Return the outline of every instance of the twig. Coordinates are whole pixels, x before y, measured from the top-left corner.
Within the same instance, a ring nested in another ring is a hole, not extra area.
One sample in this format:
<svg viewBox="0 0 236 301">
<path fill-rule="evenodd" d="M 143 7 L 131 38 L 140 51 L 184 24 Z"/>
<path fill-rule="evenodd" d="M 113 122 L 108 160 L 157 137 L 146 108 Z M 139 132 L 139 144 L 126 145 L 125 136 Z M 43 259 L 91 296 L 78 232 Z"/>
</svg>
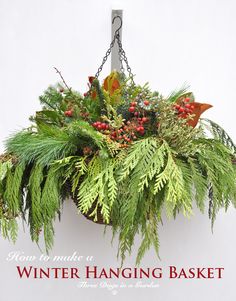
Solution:
<svg viewBox="0 0 236 301">
<path fill-rule="evenodd" d="M 65 81 L 65 80 L 62 75 L 60 71 L 55 67 L 54 68 L 59 75 L 64 84 L 69 91 L 71 92 L 71 88 L 69 87 Z"/>
</svg>

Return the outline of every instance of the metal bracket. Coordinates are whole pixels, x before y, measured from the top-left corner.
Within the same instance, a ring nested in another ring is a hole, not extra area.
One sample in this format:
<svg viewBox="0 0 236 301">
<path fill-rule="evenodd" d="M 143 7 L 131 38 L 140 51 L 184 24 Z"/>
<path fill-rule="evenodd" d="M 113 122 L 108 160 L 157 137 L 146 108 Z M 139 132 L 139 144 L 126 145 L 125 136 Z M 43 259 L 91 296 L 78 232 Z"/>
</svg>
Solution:
<svg viewBox="0 0 236 301">
<path fill-rule="evenodd" d="M 111 71 L 115 70 L 120 71 L 121 67 L 119 58 L 118 47 L 117 43 L 116 42 L 113 48 L 112 47 L 111 58 Z M 112 26 L 111 35 L 112 39 L 113 39 L 115 32 L 117 28 L 117 24 L 115 20 L 114 24 L 112 24 L 112 19 L 113 21 L 114 17 L 119 16 L 122 20 L 123 22 L 123 10 L 114 9 L 113 11 L 112 9 L 111 20 L 111 28 Z M 122 39 L 122 27 L 119 32 L 120 36 L 121 41 Z"/>
</svg>

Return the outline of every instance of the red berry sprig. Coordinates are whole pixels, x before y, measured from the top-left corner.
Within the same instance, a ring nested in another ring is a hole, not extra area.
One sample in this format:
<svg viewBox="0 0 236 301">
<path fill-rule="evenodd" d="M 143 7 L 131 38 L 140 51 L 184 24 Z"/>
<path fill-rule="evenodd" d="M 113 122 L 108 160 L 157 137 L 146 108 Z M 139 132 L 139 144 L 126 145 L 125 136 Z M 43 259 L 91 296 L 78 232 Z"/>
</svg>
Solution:
<svg viewBox="0 0 236 301">
<path fill-rule="evenodd" d="M 134 113 L 136 110 L 137 102 L 131 102 L 130 104 L 129 111 L 130 113 Z"/>
<path fill-rule="evenodd" d="M 190 102 L 189 104 L 190 100 L 190 98 L 186 98 L 179 104 L 175 104 L 174 107 L 177 112 L 178 116 L 184 118 L 185 118 L 190 114 L 192 114 L 194 109 L 194 104 L 193 106 Z"/>
<path fill-rule="evenodd" d="M 129 105 L 128 111 L 133 114 L 133 118 L 132 116 L 131 119 L 126 121 L 125 123 L 121 128 L 117 129 L 113 128 L 107 124 L 103 122 L 97 121 L 92 124 L 93 127 L 107 135 L 113 140 L 118 142 L 122 145 L 126 145 L 137 139 L 137 136 L 143 136 L 145 133 L 145 124 L 149 122 L 149 119 L 146 115 L 145 117 L 146 111 L 143 107 L 139 107 L 138 102 L 136 101 L 132 101 Z M 145 103 L 147 107 L 151 103 L 147 100 L 146 100 L 142 103 Z"/>
<path fill-rule="evenodd" d="M 99 121 L 95 122 L 91 125 L 99 131 L 104 131 L 109 129 L 109 125 L 105 123 Z"/>
<path fill-rule="evenodd" d="M 149 121 L 149 118 L 144 116 L 145 117 L 140 118 L 142 117 L 137 118 L 138 124 L 136 128 L 136 130 L 138 133 L 139 134 L 142 136 L 145 134 L 145 130 L 144 125 L 146 123 Z"/>
<path fill-rule="evenodd" d="M 137 106 L 139 104 L 135 101 L 134 101 L 130 103 L 129 112 L 134 114 L 134 116 L 132 119 L 132 123 L 131 129 L 130 129 L 134 136 L 136 137 L 137 134 L 143 136 L 145 133 L 145 129 L 144 124 L 148 122 L 149 120 L 149 118 L 145 116 L 145 109 L 141 108 Z M 149 106 L 150 102 L 151 101 L 145 100 L 144 99 L 143 103 L 145 106 Z M 127 124 L 128 128 L 130 123 L 128 120 Z M 132 139 L 132 134 L 131 137 Z"/>
</svg>

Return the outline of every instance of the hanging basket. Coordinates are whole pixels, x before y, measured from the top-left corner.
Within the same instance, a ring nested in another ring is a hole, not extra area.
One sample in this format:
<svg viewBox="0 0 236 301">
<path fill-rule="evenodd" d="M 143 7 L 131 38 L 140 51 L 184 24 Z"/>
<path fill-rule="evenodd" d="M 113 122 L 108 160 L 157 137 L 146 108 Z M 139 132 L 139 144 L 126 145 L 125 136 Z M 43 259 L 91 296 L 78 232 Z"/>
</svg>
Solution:
<svg viewBox="0 0 236 301">
<path fill-rule="evenodd" d="M 2 235 L 15 241 L 17 236 L 17 218 L 21 217 L 29 223 L 31 239 L 38 243 L 40 234 L 44 234 L 46 250 L 51 250 L 53 243 L 55 218 L 61 214 L 63 200 L 68 196 L 72 198 L 81 214 L 89 220 L 98 224 L 111 225 L 114 234 L 119 235 L 119 254 L 123 262 L 126 253 L 130 253 L 137 233 L 142 235 L 142 242 L 137 255 L 137 264 L 139 264 L 146 250 L 153 244 L 157 252 L 159 247 L 157 228 L 163 214 L 174 219 L 179 212 L 187 216 L 191 215 L 194 201 L 202 212 L 207 208 L 213 225 L 217 213 L 222 207 L 227 209 L 231 203 L 236 207 L 236 173 L 234 164 L 236 159 L 236 148 L 231 138 L 219 125 L 212 121 L 201 117 L 204 112 L 212 107 L 210 104 L 197 102 L 193 94 L 185 89 L 180 89 L 171 93 L 168 97 L 164 97 L 159 93 L 150 89 L 147 85 L 141 86 L 135 83 L 133 74 L 122 46 L 118 29 L 97 73 L 89 77 L 87 90 L 83 95 L 69 87 L 59 70 L 55 69 L 60 77 L 61 83 L 49 87 L 40 98 L 43 110 L 36 112 L 30 119 L 34 125 L 9 137 L 6 143 L 6 153 L 0 157 L 0 222 Z M 98 78 L 115 42 L 119 45 L 120 73 L 114 70 L 101 83 Z"/>
<path fill-rule="evenodd" d="M 96 202 L 94 202 L 91 207 L 87 213 L 82 213 L 80 212 L 86 219 L 95 223 L 98 224 L 107 226 L 107 225 L 111 226 L 112 225 L 112 221 L 108 222 L 108 223 L 104 221 L 103 216 L 101 212 L 101 208 L 99 205 L 97 208 L 97 217 L 95 220 L 93 216 L 91 216 L 92 212 L 96 209 L 96 204 L 97 206 Z M 74 202 L 76 203 L 76 201 L 74 198 Z"/>
<path fill-rule="evenodd" d="M 88 220 L 93 222 L 97 224 L 104 225 L 112 225 L 112 224 L 111 220 L 109 223 L 105 222 L 101 211 L 101 206 L 97 206 L 97 200 L 95 200 L 89 210 L 85 213 L 80 211 L 78 207 L 78 200 L 76 196 L 78 193 L 78 191 L 77 190 L 74 194 L 72 191 L 71 185 L 68 181 L 65 185 L 65 189 L 70 197 L 71 198 L 78 209 L 81 215 L 82 215 Z M 97 215 L 95 220 L 94 217 L 92 214 L 97 207 Z"/>
</svg>

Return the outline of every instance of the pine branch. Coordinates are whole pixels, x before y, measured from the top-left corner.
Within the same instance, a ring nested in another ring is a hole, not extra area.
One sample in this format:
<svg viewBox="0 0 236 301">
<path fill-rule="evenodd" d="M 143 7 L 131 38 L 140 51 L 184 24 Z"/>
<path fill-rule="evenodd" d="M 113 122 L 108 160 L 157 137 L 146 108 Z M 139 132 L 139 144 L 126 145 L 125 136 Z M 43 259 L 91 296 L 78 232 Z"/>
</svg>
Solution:
<svg viewBox="0 0 236 301">
<path fill-rule="evenodd" d="M 6 143 L 6 148 L 7 152 L 15 154 L 19 159 L 20 161 L 30 163 L 36 161 L 43 165 L 47 165 L 53 162 L 53 161 L 75 153 L 77 149 L 76 141 L 73 141 L 69 135 L 64 131 L 60 129 L 56 128 L 48 127 L 46 132 L 39 134 L 27 131 L 23 131 L 16 134 L 8 139 Z M 43 127 L 46 129 L 46 126 Z"/>
<path fill-rule="evenodd" d="M 202 124 L 206 126 L 209 126 L 212 134 L 213 134 L 214 138 L 220 141 L 226 146 L 233 151 L 234 155 L 236 155 L 236 146 L 231 138 L 226 132 L 223 128 L 216 123 L 211 120 L 205 118 L 201 118 Z"/>
</svg>

